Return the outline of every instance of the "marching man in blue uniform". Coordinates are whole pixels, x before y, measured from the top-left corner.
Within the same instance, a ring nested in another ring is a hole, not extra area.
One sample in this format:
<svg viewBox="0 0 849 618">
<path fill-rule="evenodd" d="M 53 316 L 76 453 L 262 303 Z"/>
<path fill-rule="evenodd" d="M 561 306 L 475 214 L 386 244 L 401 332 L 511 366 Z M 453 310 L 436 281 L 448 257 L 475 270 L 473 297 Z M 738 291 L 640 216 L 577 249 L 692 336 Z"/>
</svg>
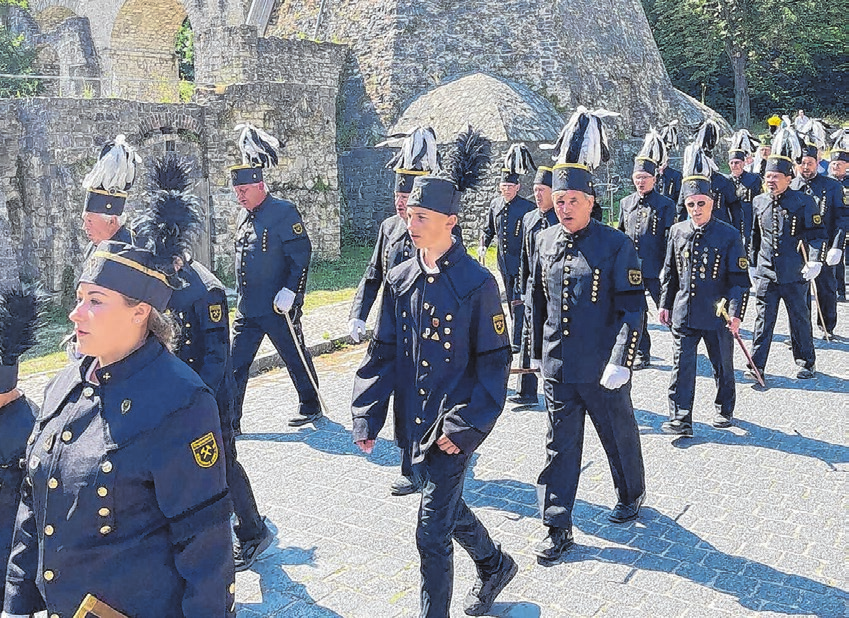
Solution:
<svg viewBox="0 0 849 618">
<path fill-rule="evenodd" d="M 834 333 L 837 322 L 837 292 L 836 267 L 843 259 L 843 252 L 846 242 L 846 232 L 849 228 L 849 205 L 844 204 L 843 195 L 843 188 L 838 181 L 822 174 L 818 173 L 819 149 L 825 147 L 825 128 L 817 121 L 809 121 L 807 127 L 811 131 L 803 135 L 802 157 L 797 167 L 797 175 L 792 181 L 790 187 L 812 197 L 817 205 L 826 234 L 827 242 L 823 269 L 815 281 L 817 299 L 823 318 L 817 312 L 817 320 L 820 331 L 826 337 Z"/>
<path fill-rule="evenodd" d="M 356 376 L 353 397 L 353 441 L 368 454 L 386 420 L 390 394 L 398 399 L 396 410 L 405 415 L 414 472 L 423 482 L 416 537 L 421 563 L 421 618 L 446 618 L 449 614 L 453 585 L 453 541 L 457 541 L 476 563 L 477 581 L 465 599 L 464 610 L 467 615 L 486 615 L 499 592 L 512 580 L 518 570 L 515 562 L 493 539 L 462 498 L 465 475 L 473 454 L 491 431 L 504 406 L 511 355 L 506 322 L 496 282 L 489 272 L 469 257 L 460 242 L 452 236 L 463 191 L 477 184 L 489 161 L 489 141 L 470 129 L 459 135 L 447 166 L 448 177 L 417 176 L 407 204 L 408 227 L 418 254 L 390 271 L 373 341 Z"/>
<path fill-rule="evenodd" d="M 719 141 L 719 127 L 713 119 L 707 119 L 700 126 L 694 139 L 694 143 L 702 152 L 711 168 L 711 196 L 714 202 L 713 217 L 731 224 L 738 229 L 743 228 L 743 211 L 734 184 L 719 171 L 717 166 L 713 159 L 713 150 Z M 687 213 L 680 195 L 677 204 L 679 222 L 686 219 Z M 688 175 L 687 170 L 683 170 L 684 175 Z"/>
<path fill-rule="evenodd" d="M 27 446 L 27 439 L 31 432 L 38 412 L 37 406 L 22 393 L 17 384 L 18 378 L 19 357 L 36 343 L 36 331 L 43 305 L 40 295 L 32 288 L 26 288 L 22 291 L 10 290 L 0 293 L 0 566 L 0 570 L 5 576 L 20 499 L 23 474 L 22 464 Z M 0 590 L 0 610 L 5 594 Z"/>
<path fill-rule="evenodd" d="M 669 230 L 675 222 L 676 207 L 672 200 L 655 191 L 656 179 L 660 162 L 667 158 L 665 144 L 656 132 L 652 131 L 646 137 L 643 146 L 634 161 L 632 180 L 636 190 L 620 201 L 619 227 L 634 243 L 640 262 L 644 286 L 655 304 L 659 307 L 660 293 L 660 273 L 665 255 Z M 646 319 L 632 370 L 639 370 L 651 365 L 651 342 Z"/>
<path fill-rule="evenodd" d="M 46 388 L 44 402 L 28 440 L 25 473 L 6 580 L 4 613 L 23 617 L 44 609 L 51 616 L 87 615 L 85 608 L 93 608 L 96 615 L 123 615 L 138 618 L 187 617 L 234 617 L 235 587 L 229 522 L 232 511 L 227 489 L 218 410 L 212 393 L 194 372 L 167 349 L 175 333 L 164 312 L 175 281 L 172 265 L 159 263 L 150 252 L 109 240 L 99 245 L 87 262 L 77 289 L 77 304 L 69 317 L 74 323 L 79 359 L 68 365 Z M 101 612 L 103 605 L 120 614 Z"/>
<path fill-rule="evenodd" d="M 730 173 L 727 177 L 733 184 L 740 204 L 741 212 L 737 228 L 747 250 L 750 242 L 753 223 L 753 209 L 752 204 L 754 197 L 761 193 L 763 182 L 760 176 L 745 170 L 745 161 L 756 152 L 757 140 L 749 134 L 747 130 L 741 129 L 732 136 L 732 141 L 728 156 L 728 161 Z"/>
<path fill-rule="evenodd" d="M 356 343 L 366 332 L 366 319 L 391 269 L 415 255 L 415 248 L 407 228 L 406 206 L 415 177 L 438 171 L 436 138 L 432 128 L 418 127 L 406 135 L 400 144 L 401 150 L 387 165 L 395 169 L 395 183 L 394 190 L 396 214 L 388 218 L 381 223 L 376 244 L 367 269 L 358 286 L 351 308 L 348 332 Z M 391 494 L 397 496 L 408 495 L 419 491 L 420 487 L 412 472 L 409 445 L 404 442 L 408 432 L 404 425 L 406 416 L 397 408 L 398 398 L 394 412 L 395 440 L 401 451 L 401 475 L 390 487 Z M 459 241 L 459 230 L 455 228 L 455 234 Z M 389 145 L 395 142 L 383 142 Z"/>
<path fill-rule="evenodd" d="M 523 217 L 534 209 L 534 204 L 518 195 L 521 188 L 521 176 L 535 168 L 532 157 L 524 144 L 514 144 L 508 149 L 501 172 L 499 187 L 501 196 L 492 200 L 487 216 L 487 223 L 481 236 L 478 251 L 478 259 L 483 259 L 487 248 L 494 239 L 496 240 L 498 269 L 502 277 L 508 307 L 512 320 L 511 344 L 513 353 L 519 353 L 524 308 L 519 285 L 519 265 L 523 241 L 522 224 Z"/>
<path fill-rule="evenodd" d="M 133 240 L 132 234 L 125 226 L 126 215 L 124 210 L 129 190 L 134 185 L 136 165 L 142 161 L 135 149 L 127 143 L 124 135 L 118 134 L 114 141 L 107 143 L 100 152 L 99 159 L 108 158 L 115 172 L 105 176 L 102 171 L 103 166 L 95 166 L 83 180 L 83 186 L 86 190 L 86 197 L 82 217 L 84 231 L 90 241 L 84 252 L 84 261 L 88 258 L 100 242 L 110 240 L 132 244 Z"/>
<path fill-rule="evenodd" d="M 547 457 L 538 481 L 541 513 L 547 534 L 534 550 L 541 562 L 555 561 L 573 544 L 572 515 L 581 467 L 585 414 L 589 414 L 605 451 L 613 478 L 618 502 L 607 517 L 616 524 L 636 518 L 645 496 L 645 479 L 639 434 L 630 397 L 631 368 L 636 355 L 646 307 L 642 275 L 636 250 L 624 233 L 591 219 L 593 184 L 591 170 L 610 157 L 600 115 L 611 112 L 589 112 L 580 106 L 562 131 L 555 147 L 559 153 L 552 179 L 554 207 L 561 224 L 541 232 L 537 239 L 537 260 L 532 286 L 533 346 L 535 365 L 541 365 L 548 411 Z"/>
<path fill-rule="evenodd" d="M 247 474 L 238 460 L 233 425 L 233 408 L 234 380 L 230 355 L 230 337 L 228 304 L 224 286 L 206 267 L 192 259 L 192 243 L 202 228 L 199 198 L 190 192 L 189 165 L 175 155 L 155 161 L 151 176 L 150 203 L 133 222 L 139 243 L 163 259 L 171 258 L 185 285 L 173 291 L 166 310 L 180 329 L 173 352 L 198 374 L 215 395 L 219 412 L 228 486 L 236 519 L 234 530 L 236 539 L 233 550 L 236 571 L 246 570 L 272 543 L 275 537 L 259 513 Z"/>
<path fill-rule="evenodd" d="M 675 435 L 692 436 L 692 415 L 695 393 L 697 349 L 700 341 L 704 340 L 717 385 L 713 422 L 714 427 L 728 427 L 732 422 L 736 399 L 733 359 L 733 332 L 737 333 L 744 314 L 749 287 L 748 261 L 739 232 L 725 222 L 712 218 L 713 201 L 710 195 L 710 168 L 706 162 L 698 160 L 703 154 L 691 145 L 684 157 L 695 156 L 697 161 L 685 161 L 684 168 L 698 172 L 683 179 L 682 194 L 690 218 L 672 227 L 662 275 L 662 290 L 660 304 L 660 321 L 672 328 L 674 362 L 669 394 L 670 420 L 662 424 L 662 431 Z M 730 322 L 717 315 L 716 307 L 724 298 Z"/>
<path fill-rule="evenodd" d="M 843 204 L 845 208 L 849 208 L 849 163 L 849 127 L 845 126 L 834 133 L 830 136 L 834 141 L 830 151 L 830 160 L 829 164 L 830 176 L 841 184 L 843 193 Z M 844 234 L 843 259 L 835 268 L 837 300 L 845 302 L 846 298 L 845 266 L 849 257 L 849 234 Z M 848 228 L 843 232 L 849 232 Z"/>
<path fill-rule="evenodd" d="M 233 328 L 232 357 L 235 379 L 235 425 L 237 433 L 241 432 L 241 417 L 250 366 L 265 335 L 269 338 L 284 362 L 298 394 L 300 405 L 297 415 L 288 420 L 291 427 L 316 422 L 322 415 L 318 393 L 318 379 L 310 356 L 305 346 L 300 322 L 312 247 L 300 214 L 293 203 L 269 195 L 263 179 L 263 169 L 277 164 L 278 139 L 249 124 L 236 126 L 236 130 L 241 132 L 238 141 L 244 163 L 231 168 L 231 182 L 242 209 L 237 219 L 235 264 L 237 291 L 236 315 Z M 290 330 L 285 313 L 291 322 Z"/>
<path fill-rule="evenodd" d="M 551 195 L 552 167 L 539 166 L 533 184 L 534 197 L 537 207 L 525 215 L 522 221 L 523 241 L 519 273 L 519 278 L 524 306 L 524 319 L 522 340 L 520 348 L 519 365 L 522 369 L 531 369 L 532 354 L 530 325 L 531 321 L 531 302 L 529 294 L 532 275 L 536 262 L 536 247 L 537 237 L 540 232 L 558 223 Z M 517 376 L 516 394 L 508 397 L 508 401 L 522 405 L 533 405 L 538 403 L 538 378 L 536 372 L 530 371 Z"/>
<path fill-rule="evenodd" d="M 757 313 L 754 330 L 752 356 L 755 366 L 763 376 L 772 341 L 779 302 L 783 300 L 788 314 L 793 356 L 799 367 L 796 378 L 809 380 L 815 376 L 815 358 L 809 300 L 809 282 L 820 274 L 826 236 L 818 206 L 810 196 L 790 188 L 795 165 L 802 156 L 801 140 L 792 128 L 781 128 L 776 132 L 772 144 L 772 153 L 767 160 L 765 178 L 768 191 L 756 197 L 753 204 L 755 220 L 749 258 L 755 268 L 754 283 Z"/>
</svg>

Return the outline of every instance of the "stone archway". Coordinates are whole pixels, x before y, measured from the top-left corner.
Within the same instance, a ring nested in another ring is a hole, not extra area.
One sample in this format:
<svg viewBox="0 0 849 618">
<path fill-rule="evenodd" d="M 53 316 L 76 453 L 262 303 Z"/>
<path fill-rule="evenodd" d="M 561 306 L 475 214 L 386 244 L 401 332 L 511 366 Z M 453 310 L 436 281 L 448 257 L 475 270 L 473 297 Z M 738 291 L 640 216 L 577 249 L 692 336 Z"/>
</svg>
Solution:
<svg viewBox="0 0 849 618">
<path fill-rule="evenodd" d="M 175 40 L 177 32 L 184 20 L 190 16 L 183 4 L 177 0 L 127 0 L 119 10 L 112 29 L 108 55 L 110 63 L 109 72 L 111 78 L 108 90 L 115 97 L 144 101 L 179 102 L 179 77 L 178 62 L 175 50 Z"/>
</svg>

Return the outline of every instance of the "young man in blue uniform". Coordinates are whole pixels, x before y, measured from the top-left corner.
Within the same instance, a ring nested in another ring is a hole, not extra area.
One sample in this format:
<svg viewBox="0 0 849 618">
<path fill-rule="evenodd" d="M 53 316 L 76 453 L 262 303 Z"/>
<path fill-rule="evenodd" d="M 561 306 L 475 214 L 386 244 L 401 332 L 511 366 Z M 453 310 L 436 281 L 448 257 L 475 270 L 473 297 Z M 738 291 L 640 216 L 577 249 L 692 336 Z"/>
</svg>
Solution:
<svg viewBox="0 0 849 618">
<path fill-rule="evenodd" d="M 710 179 L 704 175 L 684 178 L 682 193 L 690 219 L 672 226 L 662 277 L 662 290 L 660 304 L 660 321 L 672 329 L 674 362 L 669 392 L 670 420 L 662 424 L 662 431 L 670 434 L 692 436 L 692 413 L 695 394 L 697 347 L 704 340 L 717 384 L 713 422 L 714 427 L 729 427 L 732 421 L 736 399 L 733 359 L 733 333 L 737 333 L 744 314 L 749 285 L 748 261 L 739 232 L 726 223 L 712 218 L 713 201 L 710 195 Z M 730 322 L 717 315 L 716 306 L 724 298 Z"/>
<path fill-rule="evenodd" d="M 519 265 L 523 240 L 522 229 L 522 218 L 534 209 L 534 204 L 518 195 L 521 189 L 520 176 L 525 170 L 512 166 L 508 167 L 509 161 L 505 161 L 505 165 L 502 169 L 499 187 L 500 196 L 492 200 L 487 215 L 487 223 L 481 236 L 478 251 L 478 258 L 482 259 L 490 243 L 496 239 L 498 269 L 502 277 L 507 303 L 512 319 L 511 347 L 513 352 L 518 354 L 523 320 L 523 309 L 521 292 L 518 288 L 519 282 Z"/>
<path fill-rule="evenodd" d="M 415 255 L 415 248 L 407 229 L 406 206 L 415 177 L 429 174 L 436 159 L 435 139 L 429 139 L 428 132 L 433 135 L 430 128 L 418 128 L 406 137 L 400 155 L 394 159 L 395 179 L 394 191 L 396 214 L 388 218 L 381 223 L 376 244 L 367 269 L 358 286 L 351 308 L 348 332 L 356 343 L 366 332 L 366 319 L 391 269 Z M 396 405 L 393 415 L 395 426 L 395 441 L 401 451 L 401 475 L 391 484 L 390 493 L 396 496 L 408 495 L 420 491 L 420 486 L 412 472 L 409 445 L 404 442 L 408 432 L 405 427 L 406 418 Z M 454 235 L 460 240 L 459 228 L 455 228 Z M 420 152 L 419 148 L 424 148 L 425 152 Z"/>
<path fill-rule="evenodd" d="M 298 413 L 288 421 L 290 426 L 299 426 L 317 421 L 322 415 L 317 389 L 318 381 L 311 357 L 305 346 L 300 322 L 312 247 L 300 214 L 294 204 L 270 195 L 263 180 L 263 167 L 276 165 L 278 140 L 250 125 L 245 125 L 238 142 L 243 153 L 243 164 L 231 168 L 231 180 L 238 200 L 242 208 L 238 215 L 235 240 L 236 252 L 235 262 L 237 293 L 236 315 L 233 328 L 232 358 L 235 381 L 235 410 L 234 421 L 237 433 L 241 432 L 240 422 L 250 366 L 265 335 L 269 338 L 284 362 L 297 392 L 300 403 Z M 293 326 L 294 339 L 284 315 L 288 314 Z"/>
<path fill-rule="evenodd" d="M 28 437 L 32 430 L 39 408 L 17 388 L 19 357 L 36 343 L 35 333 L 39 317 L 41 303 L 34 290 L 29 289 L 22 292 L 10 291 L 0 294 L 0 565 L 0 571 L 5 577 L 6 567 L 10 554 L 23 477 L 21 462 L 25 455 Z M 0 610 L 2 610 L 4 591 L 0 591 Z"/>
<path fill-rule="evenodd" d="M 174 155 L 155 161 L 150 189 L 151 201 L 134 221 L 139 243 L 164 260 L 172 260 L 184 285 L 173 291 L 166 310 L 179 327 L 173 353 L 194 370 L 215 395 L 219 413 L 227 480 L 236 520 L 234 526 L 235 540 L 233 550 L 236 571 L 247 570 L 273 541 L 274 536 L 260 515 L 246 472 L 238 460 L 233 425 L 233 411 L 234 379 L 230 354 L 229 308 L 224 286 L 208 269 L 191 257 L 191 247 L 202 227 L 199 198 L 190 192 L 189 165 Z"/>
<path fill-rule="evenodd" d="M 814 378 L 815 361 L 809 300 L 809 282 L 819 274 L 822 267 L 821 257 L 825 244 L 825 233 L 818 207 L 811 197 L 790 188 L 794 165 L 802 150 L 792 143 L 799 137 L 789 129 L 779 129 L 773 140 L 772 152 L 767 161 L 765 179 L 768 191 L 756 197 L 753 203 L 755 221 L 753 229 L 749 258 L 754 267 L 754 284 L 757 313 L 753 337 L 752 359 L 763 377 L 772 340 L 779 302 L 783 300 L 788 314 L 793 355 L 799 368 L 796 377 L 800 379 Z M 800 243 L 806 247 L 807 261 L 799 249 Z"/>
<path fill-rule="evenodd" d="M 732 139 L 732 146 L 728 154 L 728 161 L 730 173 L 727 177 L 733 184 L 740 204 L 741 214 L 737 222 L 737 228 L 747 250 L 751 239 L 753 220 L 753 209 L 752 204 L 754 197 L 761 193 L 763 184 L 762 178 L 756 174 L 745 170 L 745 162 L 751 153 L 750 148 L 754 146 L 747 131 L 741 129 Z"/>
<path fill-rule="evenodd" d="M 660 273 L 665 255 L 669 230 L 675 222 L 676 208 L 672 200 L 661 195 L 654 189 L 659 162 L 665 158 L 665 147 L 659 135 L 651 131 L 647 136 L 640 154 L 635 158 L 631 180 L 637 190 L 620 201 L 619 227 L 633 242 L 640 260 L 643 284 L 656 306 L 660 305 Z M 642 369 L 651 365 L 651 342 L 646 320 L 645 320 L 638 351 L 632 366 L 633 371 Z"/>
<path fill-rule="evenodd" d="M 815 282 L 822 319 L 817 311 L 817 323 L 823 336 L 833 334 L 837 323 L 837 290 L 836 267 L 843 259 L 843 251 L 846 240 L 846 232 L 849 228 L 849 205 L 845 205 L 843 199 L 843 188 L 838 181 L 818 173 L 819 153 L 818 144 L 813 141 L 810 136 L 806 136 L 801 159 L 797 167 L 797 175 L 792 181 L 790 187 L 813 198 L 818 208 L 826 235 L 826 253 L 824 257 L 824 266 Z"/>
<path fill-rule="evenodd" d="M 556 561 L 573 543 L 572 514 L 581 466 L 585 414 L 589 414 L 608 458 L 618 502 L 607 517 L 618 524 L 636 518 L 645 496 L 645 481 L 639 434 L 630 397 L 631 370 L 643 325 L 646 303 L 638 256 L 632 242 L 620 231 L 591 219 L 593 179 L 590 170 L 600 165 L 607 144 L 593 144 L 595 134 L 605 138 L 600 118 L 579 107 L 561 138 L 558 163 L 554 166 L 552 184 L 554 207 L 561 224 L 541 232 L 537 238 L 537 260 L 532 287 L 533 346 L 535 365 L 541 364 L 548 414 L 547 459 L 538 479 L 541 512 L 547 535 L 533 550 L 542 562 Z M 585 129 L 597 125 L 591 133 Z"/>
<path fill-rule="evenodd" d="M 519 271 L 519 279 L 525 311 L 519 364 L 522 369 L 529 369 L 532 355 L 530 326 L 532 322 L 531 314 L 530 285 L 536 261 L 536 249 L 537 237 L 540 232 L 558 223 L 551 196 L 552 168 L 541 165 L 537 170 L 533 186 L 534 197 L 537 207 L 525 215 L 522 221 L 523 241 Z M 517 377 L 516 394 L 507 398 L 510 402 L 522 405 L 538 404 L 538 378 L 535 372 L 519 373 Z"/>
<path fill-rule="evenodd" d="M 448 165 L 451 178 L 417 176 L 407 206 L 408 225 L 417 255 L 390 271 L 373 341 L 356 377 L 353 396 L 353 441 L 368 454 L 386 419 L 390 394 L 397 398 L 396 408 L 408 418 L 406 440 L 415 472 L 423 483 L 416 538 L 421 564 L 421 618 L 448 617 L 453 587 L 453 543 L 455 539 L 471 556 L 477 568 L 477 581 L 466 598 L 464 610 L 469 615 L 485 615 L 498 594 L 517 573 L 516 562 L 496 544 L 462 498 L 464 480 L 472 455 L 491 431 L 504 406 L 511 355 L 505 319 L 496 282 L 489 272 L 472 259 L 450 232 L 456 224 L 461 192 L 477 179 L 489 160 L 488 143 L 471 130 L 457 138 L 461 144 L 482 144 L 474 149 L 486 154 L 469 166 L 479 171 L 464 177 L 456 160 Z"/>
</svg>

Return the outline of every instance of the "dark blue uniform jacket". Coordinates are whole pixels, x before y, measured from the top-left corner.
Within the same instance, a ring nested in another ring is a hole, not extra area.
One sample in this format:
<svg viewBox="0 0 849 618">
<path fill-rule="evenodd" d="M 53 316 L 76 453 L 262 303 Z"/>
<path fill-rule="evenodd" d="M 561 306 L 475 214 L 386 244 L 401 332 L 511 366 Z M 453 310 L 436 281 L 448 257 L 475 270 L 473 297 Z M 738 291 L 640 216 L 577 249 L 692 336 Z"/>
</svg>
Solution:
<svg viewBox="0 0 849 618">
<path fill-rule="evenodd" d="M 665 197 L 671 199 L 674 203 L 678 203 L 683 176 L 680 171 L 667 166 L 658 177 L 655 187 L 656 191 Z"/>
<path fill-rule="evenodd" d="M 497 285 L 490 273 L 469 257 L 460 243 L 456 243 L 439 261 L 439 274 L 426 274 L 419 258 L 409 260 L 391 270 L 387 281 L 389 293 L 385 293 L 375 335 L 363 364 L 357 372 L 352 408 L 354 441 L 375 438 L 385 423 L 390 395 L 394 392 L 405 422 L 406 442 L 411 445 L 413 464 L 421 461 L 426 451 L 444 433 L 465 453 L 473 453 L 491 431 L 504 405 L 511 357 L 506 325 Z"/>
<path fill-rule="evenodd" d="M 818 207 L 822 222 L 826 232 L 827 238 L 823 253 L 820 257 L 820 261 L 824 261 L 827 250 L 833 247 L 842 250 L 846 243 L 846 233 L 849 229 L 849 205 L 844 204 L 843 188 L 840 182 L 827 176 L 817 174 L 809 181 L 805 181 L 804 177 L 798 176 L 791 181 L 791 188 L 800 191 L 813 198 Z"/>
<path fill-rule="evenodd" d="M 150 337 L 144 345 L 125 359 L 96 371 L 100 385 L 91 385 L 84 380 L 94 358 L 86 356 L 65 368 L 47 387 L 44 404 L 28 442 L 25 477 L 6 583 L 5 612 L 26 615 L 45 606 L 49 614 L 72 616 L 88 592 L 132 618 L 207 618 L 233 616 L 234 586 L 230 516 L 218 414 L 213 397 L 194 372 Z"/>
<path fill-rule="evenodd" d="M 238 215 L 235 240 L 236 248 L 235 266 L 238 296 L 237 311 L 247 317 L 259 317 L 274 313 L 273 301 L 277 293 L 284 287 L 296 293 L 295 306 L 302 306 L 312 247 L 298 209 L 290 202 L 269 195 L 253 212 L 243 208 Z"/>
<path fill-rule="evenodd" d="M 738 178 L 730 174 L 726 177 L 733 183 L 739 201 L 741 206 L 741 215 L 738 220 L 733 222 L 735 229 L 736 227 L 747 246 L 750 241 L 753 222 L 753 208 L 752 204 L 754 197 L 760 194 L 763 189 L 763 181 L 761 177 L 753 173 L 744 170 Z"/>
<path fill-rule="evenodd" d="M 587 227 L 572 235 L 561 225 L 540 232 L 537 238 L 538 261 L 532 285 L 533 317 L 532 346 L 534 358 L 543 360 L 542 376 L 564 383 L 598 383 L 607 363 L 627 367 L 632 365 L 642 329 L 646 303 L 638 256 L 632 242 L 620 231 L 591 219 Z"/>
<path fill-rule="evenodd" d="M 826 235 L 819 210 L 812 197 L 790 188 L 779 195 L 776 202 L 771 194 L 765 193 L 756 197 L 753 203 L 755 222 L 753 229 L 749 259 L 756 268 L 756 275 L 780 284 L 804 282 L 801 272 L 806 262 L 798 248 L 800 240 L 806 244 L 809 259 L 817 259 L 822 251 Z"/>
<path fill-rule="evenodd" d="M 643 277 L 650 279 L 658 279 L 666 252 L 666 244 L 669 230 L 675 222 L 676 214 L 675 203 L 653 190 L 643 196 L 635 192 L 620 200 L 620 211 L 619 228 L 634 242 L 640 261 Z"/>
<path fill-rule="evenodd" d="M 522 220 L 525 214 L 536 208 L 533 203 L 517 195 L 509 204 L 500 196 L 492 200 L 488 213 L 487 223 L 482 238 L 484 246 L 488 246 L 494 238 L 497 239 L 497 250 L 498 269 L 503 275 L 514 276 L 519 275 L 519 264 L 523 238 L 522 233 Z"/>
<path fill-rule="evenodd" d="M 722 297 L 728 301 L 726 306 L 729 316 L 743 319 L 749 289 L 748 262 L 740 234 L 734 228 L 724 222 L 712 219 L 698 231 L 690 220 L 674 225 L 671 231 L 662 277 L 660 308 L 672 311 L 673 326 L 705 330 L 716 330 L 726 325 L 724 318 L 716 316 L 716 305 Z"/>
</svg>

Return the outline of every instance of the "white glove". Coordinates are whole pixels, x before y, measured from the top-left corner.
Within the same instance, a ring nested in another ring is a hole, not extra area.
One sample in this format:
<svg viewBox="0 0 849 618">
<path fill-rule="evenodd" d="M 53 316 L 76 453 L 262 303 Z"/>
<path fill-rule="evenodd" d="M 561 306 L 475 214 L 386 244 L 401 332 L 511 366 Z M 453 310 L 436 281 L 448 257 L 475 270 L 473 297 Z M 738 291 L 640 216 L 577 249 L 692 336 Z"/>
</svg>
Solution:
<svg viewBox="0 0 849 618">
<path fill-rule="evenodd" d="M 806 281 L 810 281 L 816 278 L 820 274 L 822 267 L 822 263 L 817 261 L 808 261 L 803 268 L 801 273 L 803 277 Z"/>
<path fill-rule="evenodd" d="M 531 359 L 530 362 L 530 369 L 534 370 L 535 371 L 541 371 L 541 360 L 537 359 Z"/>
<path fill-rule="evenodd" d="M 828 251 L 825 262 L 829 266 L 834 266 L 838 264 L 841 260 L 843 256 L 843 252 L 841 249 L 833 248 Z"/>
<path fill-rule="evenodd" d="M 601 378 L 600 383 L 605 389 L 614 390 L 626 384 L 630 379 L 631 372 L 628 368 L 612 364 L 607 364 Z"/>
<path fill-rule="evenodd" d="M 485 257 L 487 249 L 483 246 L 478 246 L 477 251 L 477 255 L 478 259 L 481 259 Z"/>
<path fill-rule="evenodd" d="M 362 320 L 353 318 L 348 321 L 349 336 L 357 343 L 359 343 L 362 337 L 366 336 L 366 323 Z"/>
<path fill-rule="evenodd" d="M 287 288 L 283 287 L 277 294 L 274 299 L 274 307 L 281 313 L 287 313 L 292 308 L 295 297 L 295 293 Z"/>
</svg>

